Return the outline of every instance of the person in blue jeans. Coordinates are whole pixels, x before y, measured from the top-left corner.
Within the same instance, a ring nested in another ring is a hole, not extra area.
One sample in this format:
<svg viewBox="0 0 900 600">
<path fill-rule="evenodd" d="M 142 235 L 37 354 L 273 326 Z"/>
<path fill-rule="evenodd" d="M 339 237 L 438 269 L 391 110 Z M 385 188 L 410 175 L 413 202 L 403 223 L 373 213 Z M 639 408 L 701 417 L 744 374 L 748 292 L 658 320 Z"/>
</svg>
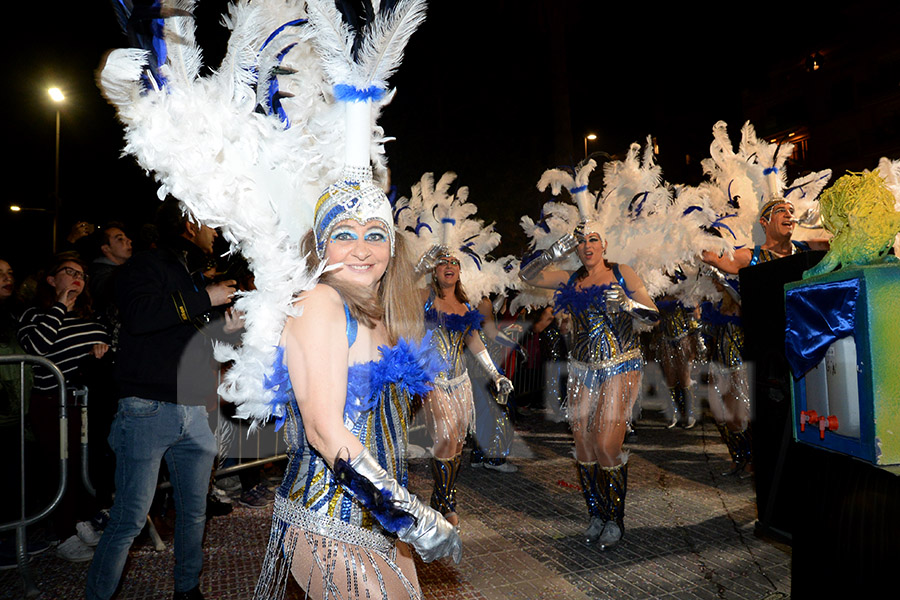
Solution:
<svg viewBox="0 0 900 600">
<path fill-rule="evenodd" d="M 154 495 L 161 461 L 166 460 L 173 487 L 176 511 L 174 587 L 176 600 L 203 600 L 198 583 L 203 561 L 202 541 L 205 527 L 208 484 L 217 446 L 207 419 L 207 405 L 216 398 L 217 367 L 212 354 L 211 337 L 224 338 L 240 329 L 240 321 L 229 310 L 220 310 L 232 301 L 235 281 L 210 282 L 203 275 L 217 235 L 214 229 L 188 221 L 176 199 L 170 197 L 160 208 L 158 225 L 164 241 L 159 248 L 137 255 L 124 265 L 116 281 L 116 298 L 122 323 L 115 373 L 120 395 L 119 406 L 108 440 L 116 455 L 116 494 L 109 521 L 97 547 L 87 578 L 86 597 L 90 600 L 110 598 L 117 590 L 132 542 L 143 528 Z"/>
</svg>

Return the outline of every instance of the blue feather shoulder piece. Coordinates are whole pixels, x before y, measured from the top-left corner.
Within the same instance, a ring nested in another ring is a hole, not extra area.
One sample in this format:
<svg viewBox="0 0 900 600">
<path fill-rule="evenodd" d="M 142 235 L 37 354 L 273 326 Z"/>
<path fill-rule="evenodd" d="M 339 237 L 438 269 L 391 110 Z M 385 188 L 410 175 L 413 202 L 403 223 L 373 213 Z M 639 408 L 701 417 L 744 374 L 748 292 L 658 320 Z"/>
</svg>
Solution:
<svg viewBox="0 0 900 600">
<path fill-rule="evenodd" d="M 481 330 L 483 325 L 484 317 L 476 308 L 468 311 L 462 315 L 441 312 L 434 308 L 429 308 L 425 313 L 425 318 L 426 326 L 430 328 L 441 326 L 450 331 L 459 332 L 464 332 L 470 328 L 473 330 Z"/>
<path fill-rule="evenodd" d="M 431 346 L 432 332 L 428 331 L 419 343 L 401 338 L 394 347 L 380 346 L 381 359 L 351 366 L 348 372 L 348 389 L 344 413 L 345 421 L 353 422 L 361 413 L 372 409 L 377 405 L 383 389 L 393 383 L 398 391 L 414 395 L 425 395 L 432 389 L 432 381 L 446 366 L 439 352 Z"/>
</svg>

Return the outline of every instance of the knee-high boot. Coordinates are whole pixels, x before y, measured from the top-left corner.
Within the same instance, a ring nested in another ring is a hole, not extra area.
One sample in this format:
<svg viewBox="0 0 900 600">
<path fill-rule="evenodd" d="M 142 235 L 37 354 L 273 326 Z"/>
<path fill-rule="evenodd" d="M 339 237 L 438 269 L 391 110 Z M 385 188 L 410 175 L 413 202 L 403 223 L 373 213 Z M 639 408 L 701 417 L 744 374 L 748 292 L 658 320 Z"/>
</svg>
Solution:
<svg viewBox="0 0 900 600">
<path fill-rule="evenodd" d="M 682 405 L 682 413 L 684 421 L 683 425 L 685 429 L 692 429 L 696 424 L 696 413 L 695 400 L 692 388 L 681 388 L 680 393 Z"/>
<path fill-rule="evenodd" d="M 624 506 L 627 489 L 627 462 L 613 467 L 600 467 L 598 485 L 601 495 L 604 499 L 605 511 L 604 517 L 606 522 L 598 541 L 601 550 L 605 550 L 616 545 L 624 534 Z"/>
<path fill-rule="evenodd" d="M 682 389 L 677 387 L 669 387 L 668 389 L 670 398 L 671 418 L 667 428 L 670 429 L 674 428 L 679 422 L 682 412 L 683 399 L 682 398 Z"/>
<path fill-rule="evenodd" d="M 724 443 L 728 450 L 734 465 L 733 469 L 724 475 L 733 475 L 742 472 L 748 464 L 752 463 L 752 435 L 749 426 L 746 430 L 738 432 L 730 430 L 725 424 L 716 424 Z"/>
<path fill-rule="evenodd" d="M 445 516 L 451 513 L 455 513 L 456 499 L 456 480 L 460 469 L 461 455 L 457 455 L 450 459 L 440 459 L 433 457 L 431 463 L 434 486 L 430 502 L 430 506 Z"/>
<path fill-rule="evenodd" d="M 600 493 L 598 486 L 598 480 L 600 468 L 596 462 L 583 463 L 576 460 L 576 469 L 578 473 L 579 481 L 587 507 L 590 518 L 590 525 L 584 533 L 585 541 L 590 544 L 595 543 L 601 534 L 605 520 L 604 500 Z"/>
</svg>

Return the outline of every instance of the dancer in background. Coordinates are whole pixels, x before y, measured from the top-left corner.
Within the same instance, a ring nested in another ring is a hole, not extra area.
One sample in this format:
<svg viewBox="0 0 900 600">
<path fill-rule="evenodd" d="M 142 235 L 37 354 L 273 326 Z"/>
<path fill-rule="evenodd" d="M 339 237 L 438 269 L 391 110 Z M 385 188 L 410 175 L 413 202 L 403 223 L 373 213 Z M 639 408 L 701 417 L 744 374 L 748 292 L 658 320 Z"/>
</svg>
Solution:
<svg viewBox="0 0 900 600">
<path fill-rule="evenodd" d="M 461 465 L 461 453 L 468 433 L 480 434 L 475 429 L 475 410 L 473 387 L 466 365 L 466 349 L 500 396 L 505 397 L 513 391 L 511 382 L 495 365 L 481 337 L 484 317 L 470 302 L 470 298 L 480 301 L 491 293 L 505 290 L 509 276 L 498 262 L 485 259 L 485 255 L 499 244 L 499 235 L 472 216 L 478 209 L 468 201 L 468 187 L 450 191 L 457 175 L 446 172 L 436 183 L 432 174 L 428 173 L 413 187 L 411 197 L 398 199 L 395 218 L 411 245 L 419 249 L 421 257 L 415 270 L 428 276 L 427 287 L 420 292 L 424 305 L 426 327 L 433 332 L 432 343 L 444 359 L 445 365 L 424 405 L 425 417 L 432 439 L 432 471 L 434 482 L 431 505 L 445 515 L 451 523 L 459 524 L 456 508 L 456 483 Z"/>
</svg>

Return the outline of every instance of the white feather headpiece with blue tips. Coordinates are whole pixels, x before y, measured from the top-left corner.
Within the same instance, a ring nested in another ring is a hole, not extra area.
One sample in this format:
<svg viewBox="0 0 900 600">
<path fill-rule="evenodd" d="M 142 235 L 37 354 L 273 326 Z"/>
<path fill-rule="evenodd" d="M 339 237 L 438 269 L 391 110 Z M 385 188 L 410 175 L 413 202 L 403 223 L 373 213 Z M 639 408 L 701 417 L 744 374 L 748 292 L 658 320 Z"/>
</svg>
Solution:
<svg viewBox="0 0 900 600">
<path fill-rule="evenodd" d="M 436 182 L 433 173 L 425 173 L 412 188 L 410 197 L 399 198 L 395 206 L 395 220 L 398 229 L 405 238 L 414 256 L 420 256 L 434 245 L 445 246 L 451 254 L 460 260 L 460 279 L 471 300 L 476 302 L 492 293 L 502 293 L 508 286 L 513 275 L 504 268 L 504 261 L 496 261 L 488 255 L 500 244 L 500 234 L 494 230 L 493 223 L 486 225 L 482 220 L 475 217 L 477 206 L 469 200 L 469 187 L 463 186 L 452 189 L 458 175 L 452 172 L 446 172 Z M 428 282 L 424 279 L 420 282 L 424 285 Z"/>
<path fill-rule="evenodd" d="M 193 0 L 165 0 L 149 8 L 136 7 L 128 0 L 113 3 L 133 47 L 110 52 L 99 74 L 99 85 L 125 125 L 126 151 L 160 182 L 159 198 L 172 194 L 184 203 L 192 217 L 212 227 L 220 227 L 228 242 L 249 261 L 257 289 L 241 293 L 235 307 L 245 315 L 245 333 L 240 347 L 218 346 L 217 359 L 235 361 L 220 389 L 222 397 L 237 404 L 237 415 L 260 423 L 272 416 L 274 393 L 263 384 L 270 372 L 286 317 L 296 314 L 293 304 L 296 295 L 315 286 L 320 272 L 309 272 L 299 248 L 300 239 L 314 226 L 314 210 L 326 183 L 340 181 L 345 165 L 374 169 L 375 178 L 384 176 L 383 135 L 375 122 L 378 110 L 392 98 L 385 83 L 400 62 L 406 41 L 424 17 L 424 0 L 375 3 L 364 25 L 353 30 L 329 0 L 238 0 L 222 21 L 232 31 L 221 67 L 201 77 L 202 55 L 194 40 Z M 390 223 L 390 207 L 379 214 Z"/>
</svg>

